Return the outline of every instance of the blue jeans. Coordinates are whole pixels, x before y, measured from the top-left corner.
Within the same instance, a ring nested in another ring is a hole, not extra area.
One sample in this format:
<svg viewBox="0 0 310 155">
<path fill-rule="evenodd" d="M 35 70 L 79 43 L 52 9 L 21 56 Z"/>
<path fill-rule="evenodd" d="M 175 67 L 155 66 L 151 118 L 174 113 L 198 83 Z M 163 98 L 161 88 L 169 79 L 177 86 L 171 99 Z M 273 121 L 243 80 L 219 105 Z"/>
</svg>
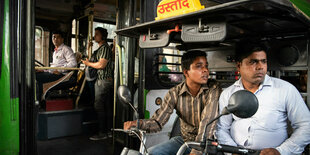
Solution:
<svg viewBox="0 0 310 155">
<path fill-rule="evenodd" d="M 149 148 L 148 150 L 151 155 L 176 155 L 179 149 L 184 143 L 184 141 L 182 137 L 181 136 L 177 136 L 170 139 L 170 140 L 156 145 Z M 189 154 L 191 151 L 190 147 L 189 149 L 188 147 L 184 153 L 185 154 Z"/>
</svg>

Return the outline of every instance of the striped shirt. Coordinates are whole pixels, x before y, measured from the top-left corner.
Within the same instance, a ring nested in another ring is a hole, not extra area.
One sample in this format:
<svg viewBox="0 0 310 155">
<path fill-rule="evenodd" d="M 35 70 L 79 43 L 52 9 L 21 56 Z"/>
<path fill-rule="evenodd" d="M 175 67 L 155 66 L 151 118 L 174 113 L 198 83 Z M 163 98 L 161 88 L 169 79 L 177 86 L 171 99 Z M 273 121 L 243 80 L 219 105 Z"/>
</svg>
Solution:
<svg viewBox="0 0 310 155">
<path fill-rule="evenodd" d="M 198 93 L 195 97 L 191 95 L 185 81 L 178 85 L 170 89 L 168 93 L 167 93 L 161 106 L 150 119 L 140 121 L 139 126 L 140 128 L 145 130 L 148 132 L 156 132 L 161 130 L 163 125 L 167 122 L 174 109 L 176 110 L 176 112 L 180 119 L 181 134 L 185 142 L 186 141 L 202 141 L 203 134 L 205 129 L 205 125 L 212 119 L 218 115 L 218 101 L 221 91 L 218 83 L 210 80 L 206 85 L 202 85 Z M 213 136 L 217 122 L 213 122 L 207 129 L 207 138 L 211 138 Z"/>
<path fill-rule="evenodd" d="M 105 68 L 97 70 L 97 75 L 98 73 L 97 79 L 101 80 L 111 78 L 115 77 L 114 76 L 114 67 L 112 61 L 112 51 L 108 44 L 106 43 L 105 43 L 97 49 L 94 53 L 96 53 L 96 60 L 98 60 L 98 61 L 103 58 L 104 59 L 108 60 L 108 62 Z"/>
</svg>

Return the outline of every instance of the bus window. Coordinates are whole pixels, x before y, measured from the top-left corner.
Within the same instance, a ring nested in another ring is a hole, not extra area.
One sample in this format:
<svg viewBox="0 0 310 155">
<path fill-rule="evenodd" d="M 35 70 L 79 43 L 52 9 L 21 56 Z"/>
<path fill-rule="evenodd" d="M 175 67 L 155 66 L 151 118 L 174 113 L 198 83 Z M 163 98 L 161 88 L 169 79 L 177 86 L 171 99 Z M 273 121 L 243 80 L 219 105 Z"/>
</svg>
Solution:
<svg viewBox="0 0 310 155">
<path fill-rule="evenodd" d="M 75 18 L 72 22 L 72 33 L 71 44 L 71 48 L 72 48 L 74 52 L 78 52 L 77 43 L 76 36 L 77 26 L 76 28 L 77 22 Z"/>
<path fill-rule="evenodd" d="M 43 38 L 44 40 L 43 35 L 43 28 L 38 26 L 37 26 L 35 30 L 35 60 L 36 60 L 42 63 L 43 61 Z"/>
<path fill-rule="evenodd" d="M 111 39 L 113 40 L 114 36 L 116 36 L 115 32 L 114 31 L 116 30 L 116 26 L 115 24 L 111 24 L 99 22 L 94 22 L 93 25 L 93 35 L 95 31 L 96 26 L 97 27 L 102 27 L 106 29 L 107 29 L 108 33 L 108 37 L 106 38 Z"/>
<path fill-rule="evenodd" d="M 110 45 L 111 44 L 112 44 L 114 36 L 116 36 L 115 32 L 114 32 L 116 29 L 116 25 L 112 24 L 105 23 L 99 22 L 93 22 L 93 37 L 95 33 L 95 28 L 97 27 L 101 27 L 107 29 L 108 33 L 107 39 Z M 98 48 L 98 44 L 96 42 L 92 42 L 94 43 L 93 50 L 93 51 L 97 49 Z"/>
<path fill-rule="evenodd" d="M 156 58 L 156 64 L 155 62 L 156 68 L 157 68 L 155 73 L 161 83 L 166 86 L 171 85 L 175 85 L 183 81 L 184 79 L 181 66 L 181 58 L 183 54 L 183 51 L 180 51 L 170 46 L 166 48 L 163 48 L 163 52 L 158 54 Z"/>
<path fill-rule="evenodd" d="M 41 63 L 40 65 L 48 66 L 49 62 L 49 32 L 44 30 L 41 26 L 36 26 L 35 31 L 35 59 L 37 63 Z"/>
</svg>

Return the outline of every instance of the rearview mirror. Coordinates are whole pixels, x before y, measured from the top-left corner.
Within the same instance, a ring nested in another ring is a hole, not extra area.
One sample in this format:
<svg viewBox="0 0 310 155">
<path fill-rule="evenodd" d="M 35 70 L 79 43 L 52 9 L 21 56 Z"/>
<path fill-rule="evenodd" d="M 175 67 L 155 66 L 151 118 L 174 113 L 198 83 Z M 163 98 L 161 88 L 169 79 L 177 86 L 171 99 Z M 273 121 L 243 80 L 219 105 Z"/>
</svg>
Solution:
<svg viewBox="0 0 310 155">
<path fill-rule="evenodd" d="M 206 124 L 205 131 L 203 135 L 203 140 L 202 140 L 205 144 L 207 137 L 206 139 L 207 128 L 210 124 L 222 116 L 225 115 L 232 113 L 236 116 L 242 118 L 248 118 L 254 115 L 256 112 L 258 108 L 258 101 L 255 95 L 252 93 L 246 90 L 239 90 L 232 94 L 229 100 L 229 102 L 227 106 L 222 110 L 221 114 L 214 118 Z"/>
<path fill-rule="evenodd" d="M 236 116 L 242 118 L 248 118 L 254 115 L 256 112 L 258 108 L 258 101 L 255 95 L 249 91 L 245 90 L 240 90 L 232 94 L 229 100 L 229 103 L 227 107 L 225 107 L 226 109 L 229 113 L 233 113 Z"/>
<path fill-rule="evenodd" d="M 131 93 L 127 86 L 122 85 L 118 87 L 117 95 L 121 102 L 121 103 L 126 104 L 131 104 Z"/>
<path fill-rule="evenodd" d="M 139 118 L 139 114 L 137 110 L 131 103 L 132 103 L 131 94 L 131 93 L 128 87 L 123 85 L 122 85 L 118 87 L 117 95 L 121 102 L 122 103 L 126 105 L 126 104 L 130 106 L 135 112 L 136 117 Z"/>
</svg>

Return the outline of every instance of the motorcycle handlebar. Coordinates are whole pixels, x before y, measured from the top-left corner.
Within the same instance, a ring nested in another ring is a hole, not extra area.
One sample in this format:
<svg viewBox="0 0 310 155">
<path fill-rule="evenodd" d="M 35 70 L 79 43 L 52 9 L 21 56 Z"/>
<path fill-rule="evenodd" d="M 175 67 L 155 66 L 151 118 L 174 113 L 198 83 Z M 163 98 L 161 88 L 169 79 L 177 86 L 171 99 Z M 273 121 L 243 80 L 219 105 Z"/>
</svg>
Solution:
<svg viewBox="0 0 310 155">
<path fill-rule="evenodd" d="M 139 139 L 141 141 L 141 145 L 142 143 L 145 150 L 146 154 L 148 154 L 147 148 L 144 143 L 143 138 L 144 140 L 143 136 L 144 138 L 144 132 L 146 132 L 137 128 L 130 128 L 129 130 L 119 129 L 112 129 L 110 130 L 124 132 L 130 135 L 136 135 Z M 140 136 L 139 134 L 140 132 Z"/>
<path fill-rule="evenodd" d="M 134 131 L 136 130 L 131 129 L 127 130 L 121 129 L 110 129 L 113 131 L 124 132 L 129 134 L 133 132 Z"/>
<path fill-rule="evenodd" d="M 217 142 L 209 141 L 206 142 L 208 143 L 206 148 L 204 151 L 205 153 L 212 154 L 217 154 L 217 152 L 221 152 L 234 153 L 248 155 L 259 155 L 260 151 L 243 148 L 233 146 L 225 145 L 218 144 Z M 195 142 L 185 142 L 180 148 L 177 154 L 178 155 L 182 155 L 186 149 L 187 147 L 194 148 L 198 150 L 203 150 L 205 146 L 201 143 Z"/>
<path fill-rule="evenodd" d="M 254 150 L 238 147 L 226 145 L 219 144 L 216 142 L 211 142 L 212 144 L 207 146 L 214 146 L 216 147 L 216 151 L 218 152 L 222 152 L 235 153 L 240 154 L 251 155 L 255 155 L 260 153 L 260 151 Z"/>
</svg>

